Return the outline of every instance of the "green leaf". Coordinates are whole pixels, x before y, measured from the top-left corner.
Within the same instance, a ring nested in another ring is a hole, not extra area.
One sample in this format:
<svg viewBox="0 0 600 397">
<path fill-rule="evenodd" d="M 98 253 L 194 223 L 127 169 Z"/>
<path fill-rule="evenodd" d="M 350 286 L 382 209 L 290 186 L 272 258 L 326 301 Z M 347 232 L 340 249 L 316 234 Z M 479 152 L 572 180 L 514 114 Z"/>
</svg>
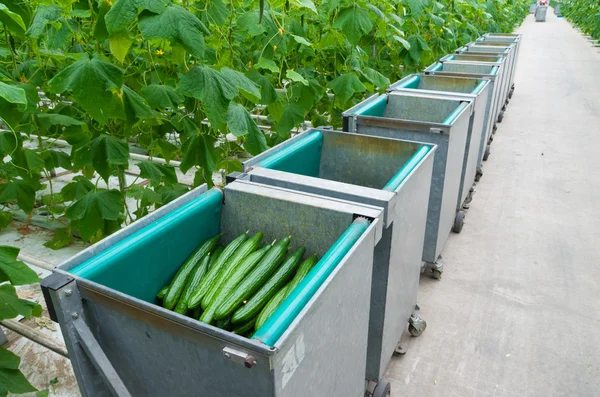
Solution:
<svg viewBox="0 0 600 397">
<path fill-rule="evenodd" d="M 268 105 L 274 102 L 278 99 L 278 96 L 273 85 L 268 78 L 262 75 L 256 70 L 251 70 L 247 72 L 247 77 L 256 83 L 260 88 L 261 99 L 259 103 L 264 105 Z"/>
<path fill-rule="evenodd" d="M 163 158 L 168 162 L 166 163 L 170 162 L 170 160 L 174 158 L 174 154 L 176 154 L 179 150 L 179 148 L 171 143 L 163 139 L 158 140 L 158 145 Z"/>
<path fill-rule="evenodd" d="M 214 138 L 206 135 L 196 135 L 186 141 L 182 149 L 184 154 L 183 158 L 180 165 L 180 170 L 185 174 L 191 168 L 196 165 L 212 172 L 215 170 L 216 162 L 214 143 Z"/>
<path fill-rule="evenodd" d="M 428 51 L 430 50 L 427 44 L 423 38 L 419 35 L 413 35 L 408 38 L 408 42 L 410 43 L 410 50 L 408 51 L 411 58 L 417 63 L 421 63 L 421 56 L 422 52 Z"/>
<path fill-rule="evenodd" d="M 299 104 L 289 103 L 285 104 L 280 122 L 276 125 L 275 130 L 282 136 L 287 136 L 288 133 L 300 123 L 304 122 L 304 110 Z"/>
<path fill-rule="evenodd" d="M 373 25 L 370 19 L 368 11 L 361 8 L 355 4 L 355 5 L 344 9 L 339 13 L 333 25 L 333 28 L 341 30 L 350 42 L 352 45 L 357 45 L 361 38 L 369 33 L 373 27 Z"/>
<path fill-rule="evenodd" d="M 85 124 L 84 122 L 65 115 L 60 114 L 48 113 L 38 113 L 36 116 L 39 121 L 43 124 L 51 125 L 76 126 L 80 126 Z"/>
<path fill-rule="evenodd" d="M 120 32 L 126 31 L 131 24 L 135 21 L 139 10 L 148 10 L 155 14 L 159 14 L 163 12 L 171 2 L 170 0 L 117 0 L 106 14 L 105 19 L 106 26 L 110 35 Z"/>
<path fill-rule="evenodd" d="M 51 249 L 56 250 L 64 247 L 68 245 L 72 242 L 72 236 L 69 228 L 59 228 L 55 230 L 54 237 L 49 241 L 45 242 L 43 245 Z"/>
<path fill-rule="evenodd" d="M 400 36 L 398 35 L 393 35 L 393 39 L 401 43 L 406 50 L 410 50 L 411 46 L 411 44 L 406 40 Z"/>
<path fill-rule="evenodd" d="M 37 391 L 27 380 L 19 370 L 20 360 L 18 356 L 0 346 L 0 396 L 6 396 L 8 392 L 15 394 L 22 394 Z"/>
<path fill-rule="evenodd" d="M 93 33 L 95 38 L 100 42 L 106 40 L 109 36 L 105 20 L 105 17 L 108 11 L 110 10 L 111 6 L 108 0 L 104 0 L 106 1 L 102 1 L 99 7 L 98 18 L 94 27 Z"/>
<path fill-rule="evenodd" d="M 260 35 L 265 33 L 266 31 L 263 24 L 259 24 L 259 15 L 258 11 L 250 11 L 245 13 L 238 17 L 236 23 L 238 28 L 248 33 L 252 37 Z"/>
<path fill-rule="evenodd" d="M 70 219 L 79 221 L 79 231 L 83 239 L 87 241 L 94 237 L 98 231 L 103 230 L 106 221 L 114 221 L 118 220 L 124 205 L 123 199 L 118 190 L 99 190 L 95 191 L 91 191 L 67 208 L 65 216 Z"/>
<path fill-rule="evenodd" d="M 181 80 L 178 90 L 185 95 L 191 97 L 201 100 L 210 122 L 216 126 L 222 125 L 225 120 L 225 116 L 228 108 L 229 102 L 238 94 L 238 90 L 234 83 L 225 77 L 222 73 L 208 67 L 196 66 L 185 75 Z"/>
<path fill-rule="evenodd" d="M 246 108 L 239 104 L 231 102 L 227 114 L 227 124 L 230 132 L 237 137 L 245 136 L 244 147 L 250 154 L 255 155 L 264 151 L 268 148 L 264 134 L 257 125 Z"/>
<path fill-rule="evenodd" d="M 224 24 L 229 16 L 229 10 L 222 0 L 210 0 L 208 3 L 208 7 L 207 12 L 208 16 L 212 19 L 215 25 L 220 26 Z"/>
<path fill-rule="evenodd" d="M 173 200 L 188 192 L 190 188 L 180 184 L 172 186 L 161 186 L 155 190 L 161 195 L 161 201 L 163 205 L 168 203 Z"/>
<path fill-rule="evenodd" d="M 162 183 L 170 184 L 174 184 L 178 183 L 176 172 L 174 167 L 168 165 L 160 164 L 148 160 L 144 160 L 138 163 L 138 167 L 140 168 L 140 176 L 151 181 L 154 185 L 158 185 Z"/>
<path fill-rule="evenodd" d="M 221 72 L 225 78 L 231 82 L 242 94 L 247 99 L 255 103 L 259 102 L 261 97 L 260 89 L 257 84 L 256 84 L 242 73 L 225 67 L 221 69 Z"/>
<path fill-rule="evenodd" d="M 366 88 L 359 79 L 354 73 L 348 73 L 339 76 L 327 84 L 327 88 L 331 89 L 335 95 L 339 98 L 342 103 L 346 103 L 354 94 L 366 91 Z"/>
<path fill-rule="evenodd" d="M 225 159 L 218 163 L 216 168 L 219 169 L 224 169 L 228 172 L 226 173 L 237 172 L 242 172 L 242 164 L 239 160 L 231 159 Z"/>
<path fill-rule="evenodd" d="M 289 68 L 286 72 L 286 77 L 292 81 L 297 82 L 299 82 L 307 86 L 309 85 L 308 81 L 301 75 L 298 73 L 290 69 Z"/>
<path fill-rule="evenodd" d="M 376 87 L 382 89 L 387 88 L 390 84 L 390 80 L 386 77 L 374 69 L 365 67 L 361 72 L 364 77 Z"/>
<path fill-rule="evenodd" d="M 44 169 L 51 170 L 60 167 L 68 170 L 72 169 L 70 156 L 65 152 L 53 150 L 46 150 L 41 153 L 44 163 Z"/>
<path fill-rule="evenodd" d="M 66 185 L 62 188 L 60 193 L 64 200 L 65 201 L 69 201 L 78 200 L 82 198 L 89 192 L 94 190 L 95 186 L 93 183 L 83 176 L 79 175 L 74 177 L 72 182 Z"/>
<path fill-rule="evenodd" d="M 9 8 L 5 5 L 1 3 L 0 4 L 0 14 L 9 18 L 13 21 L 24 31 L 27 29 L 25 24 L 21 16 L 20 15 L 9 10 Z M 4 20 L 4 17 L 0 19 Z M 21 32 L 20 29 L 19 32 Z"/>
<path fill-rule="evenodd" d="M 423 0 L 404 0 L 409 7 L 411 11 L 411 16 L 416 19 L 418 18 L 422 15 L 423 11 L 425 8 L 425 4 Z"/>
<path fill-rule="evenodd" d="M 182 7 L 171 4 L 159 15 L 143 13 L 139 19 L 138 25 L 144 39 L 165 39 L 181 45 L 192 54 L 199 58 L 203 58 L 204 54 L 204 34 L 210 33 L 202 22 L 193 14 Z"/>
<path fill-rule="evenodd" d="M 127 143 L 113 136 L 105 135 L 101 135 L 75 151 L 74 156 L 74 165 L 78 168 L 85 166 L 93 166 L 101 177 L 107 182 L 111 174 L 111 166 L 120 165 L 127 165 L 129 157 L 129 148 Z"/>
<path fill-rule="evenodd" d="M 161 195 L 153 190 L 153 189 L 137 185 L 134 185 L 127 189 L 127 196 L 144 202 L 144 204 L 150 205 L 157 203 L 162 203 L 162 199 Z"/>
<path fill-rule="evenodd" d="M 22 168 L 22 169 L 26 169 L 30 173 L 39 173 L 45 166 L 44 159 L 34 151 L 30 149 L 22 149 L 15 152 L 13 156 L 13 163 Z"/>
<path fill-rule="evenodd" d="M 11 103 L 22 104 L 27 105 L 27 101 L 26 94 L 24 89 L 6 84 L 7 83 L 0 82 L 0 97 Z"/>
<path fill-rule="evenodd" d="M 11 132 L 7 131 L 2 131 L 4 132 L 0 132 L 0 157 L 4 157 L 5 155 L 13 153 L 17 147 L 17 142 L 15 134 Z"/>
<path fill-rule="evenodd" d="M 13 318 L 19 315 L 29 318 L 33 316 L 40 317 L 42 313 L 42 307 L 37 303 L 18 298 L 14 286 L 7 284 L 2 284 L 0 287 L 0 320 Z M 2 379 L 0 376 L 0 383 L 2 383 Z"/>
<path fill-rule="evenodd" d="M 49 397 L 49 389 L 47 389 L 38 391 L 37 390 L 36 397 Z"/>
<path fill-rule="evenodd" d="M 141 94 L 152 108 L 170 108 L 175 109 L 184 101 L 184 97 L 177 92 L 172 86 L 153 84 L 148 86 L 142 87 Z"/>
<path fill-rule="evenodd" d="M 21 209 L 28 214 L 33 210 L 35 201 L 35 189 L 29 184 L 25 180 L 15 179 L 14 180 L 10 180 L 6 183 L 0 184 L 0 203 L 14 202 L 16 201 Z"/>
<path fill-rule="evenodd" d="M 123 107 L 118 95 L 123 81 L 123 70 L 112 64 L 95 57 L 91 58 L 85 53 L 79 60 L 62 70 L 49 81 L 49 90 L 54 93 L 62 93 L 66 91 L 71 91 L 76 102 L 95 119 L 103 124 L 110 118 L 125 118 Z"/>
<path fill-rule="evenodd" d="M 146 102 L 144 98 L 128 87 L 124 85 L 122 86 L 123 94 L 123 99 L 126 116 L 128 122 L 133 123 L 140 119 L 152 118 L 154 115 L 152 110 Z"/>
<path fill-rule="evenodd" d="M 312 11 L 316 14 L 318 13 L 315 5 L 312 0 L 293 0 L 293 3 L 299 7 L 302 8 L 306 8 Z"/>
<path fill-rule="evenodd" d="M 291 35 L 296 42 L 307 46 L 312 46 L 312 45 L 308 40 L 303 37 L 295 35 L 291 34 L 293 35 Z"/>
<path fill-rule="evenodd" d="M 62 17 L 62 10 L 60 6 L 52 4 L 50 5 L 46 5 L 41 4 L 37 8 L 34 18 L 26 33 L 29 36 L 35 38 L 39 38 L 46 33 L 46 26 L 55 22 L 59 21 Z"/>
<path fill-rule="evenodd" d="M 129 37 L 127 33 L 124 32 L 115 34 L 109 38 L 109 47 L 111 52 L 119 61 L 119 62 L 123 63 L 126 57 L 133 42 L 133 39 Z"/>
<path fill-rule="evenodd" d="M 18 255 L 20 250 L 18 248 L 7 246 L 0 246 L 0 271 L 4 277 L 1 278 L 4 280 L 9 280 L 14 286 L 32 284 L 40 281 L 35 271 L 34 271 L 21 261 L 17 260 Z"/>
<path fill-rule="evenodd" d="M 279 73 L 279 68 L 274 61 L 271 60 L 263 57 L 261 57 L 258 63 L 257 63 L 253 66 L 257 69 L 265 69 L 270 71 L 274 73 Z"/>
<path fill-rule="evenodd" d="M 12 213 L 11 213 L 7 211 L 0 211 L 0 230 L 2 230 L 11 224 L 13 218 L 12 217 Z"/>
</svg>

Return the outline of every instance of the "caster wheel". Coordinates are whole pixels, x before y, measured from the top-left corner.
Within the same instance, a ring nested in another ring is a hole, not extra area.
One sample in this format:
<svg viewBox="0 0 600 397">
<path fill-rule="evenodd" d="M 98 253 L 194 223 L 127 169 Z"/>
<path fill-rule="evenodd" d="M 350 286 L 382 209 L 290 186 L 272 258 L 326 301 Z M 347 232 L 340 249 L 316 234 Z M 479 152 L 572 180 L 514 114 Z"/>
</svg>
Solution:
<svg viewBox="0 0 600 397">
<path fill-rule="evenodd" d="M 512 98 L 512 97 L 514 93 L 514 86 L 509 92 L 508 97 L 511 98 Z"/>
<path fill-rule="evenodd" d="M 420 327 L 416 327 L 411 324 L 409 324 L 408 328 L 409 332 L 413 337 L 417 337 L 421 335 L 425 330 L 426 328 L 426 324 L 425 320 L 421 320 L 422 323 Z"/>
<path fill-rule="evenodd" d="M 495 134 L 498 129 L 497 125 L 495 124 L 494 123 L 493 130 L 493 134 Z"/>
<path fill-rule="evenodd" d="M 459 210 L 456 215 L 452 231 L 456 233 L 461 233 L 464 224 L 465 212 L 461 210 Z"/>
<path fill-rule="evenodd" d="M 501 111 L 498 116 L 498 120 L 497 118 L 498 123 L 501 123 L 504 117 L 504 111 Z"/>
<path fill-rule="evenodd" d="M 477 171 L 475 177 L 475 181 L 478 182 L 479 182 L 482 176 L 483 176 L 483 172 L 481 171 Z"/>
<path fill-rule="evenodd" d="M 381 380 L 377 385 L 374 390 L 372 396 L 375 397 L 390 397 L 391 395 L 391 387 L 390 383 L 384 380 Z"/>
<path fill-rule="evenodd" d="M 407 350 L 399 343 L 398 343 L 394 351 L 394 355 L 405 355 L 407 352 Z"/>
<path fill-rule="evenodd" d="M 435 269 L 433 270 L 432 271 L 432 278 L 436 279 L 437 280 L 441 280 L 442 276 L 442 272 L 436 269 Z"/>
<path fill-rule="evenodd" d="M 490 153 L 490 147 L 489 143 L 486 147 L 483 157 L 483 161 L 487 161 L 489 157 Z"/>
<path fill-rule="evenodd" d="M 488 141 L 488 144 L 491 144 L 493 141 L 494 140 L 494 136 L 493 135 L 491 136 L 490 137 Z"/>
</svg>

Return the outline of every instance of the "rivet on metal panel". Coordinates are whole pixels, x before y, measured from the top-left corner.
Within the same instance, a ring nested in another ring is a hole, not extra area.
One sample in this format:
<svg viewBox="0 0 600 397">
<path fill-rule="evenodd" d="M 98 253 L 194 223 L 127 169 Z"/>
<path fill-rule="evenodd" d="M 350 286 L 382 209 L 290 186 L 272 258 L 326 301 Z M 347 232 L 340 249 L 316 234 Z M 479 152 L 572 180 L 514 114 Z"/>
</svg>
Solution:
<svg viewBox="0 0 600 397">
<path fill-rule="evenodd" d="M 75 313 L 72 313 L 72 317 L 75 321 L 76 320 L 79 318 L 79 314 L 77 312 L 73 312 Z"/>
<path fill-rule="evenodd" d="M 65 295 L 68 297 L 72 296 L 73 293 L 71 289 L 67 289 L 65 292 Z"/>
<path fill-rule="evenodd" d="M 255 357 L 253 356 L 248 356 L 244 363 L 244 364 L 247 368 L 251 368 L 258 363 Z"/>
</svg>

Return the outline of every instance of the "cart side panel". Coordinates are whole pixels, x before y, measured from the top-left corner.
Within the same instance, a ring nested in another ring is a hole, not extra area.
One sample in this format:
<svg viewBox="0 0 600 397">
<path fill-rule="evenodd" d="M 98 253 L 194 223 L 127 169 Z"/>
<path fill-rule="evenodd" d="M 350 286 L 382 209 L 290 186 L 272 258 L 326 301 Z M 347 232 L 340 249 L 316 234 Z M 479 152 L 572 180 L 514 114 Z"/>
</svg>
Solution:
<svg viewBox="0 0 600 397">
<path fill-rule="evenodd" d="M 367 346 L 371 280 L 375 239 L 375 227 L 379 220 L 375 220 L 320 289 L 277 344 L 283 343 L 273 360 L 276 395 L 282 397 L 331 396 L 360 397 L 364 396 L 365 359 L 357 360 L 356 356 L 366 358 Z"/>
</svg>

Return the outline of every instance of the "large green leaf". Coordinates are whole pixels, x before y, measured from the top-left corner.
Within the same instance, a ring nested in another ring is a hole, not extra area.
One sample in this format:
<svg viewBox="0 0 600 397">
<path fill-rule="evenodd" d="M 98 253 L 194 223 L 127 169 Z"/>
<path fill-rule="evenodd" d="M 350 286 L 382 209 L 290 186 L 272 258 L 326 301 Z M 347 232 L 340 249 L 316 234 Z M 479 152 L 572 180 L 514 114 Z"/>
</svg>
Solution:
<svg viewBox="0 0 600 397">
<path fill-rule="evenodd" d="M 256 155 L 264 151 L 268 148 L 264 134 L 257 125 L 246 108 L 239 104 L 231 102 L 227 114 L 227 124 L 230 132 L 237 137 L 245 136 L 244 147 L 251 155 Z"/>
<path fill-rule="evenodd" d="M 184 155 L 180 165 L 180 170 L 185 173 L 194 166 L 199 166 L 211 172 L 215 170 L 217 160 L 216 159 L 214 145 L 214 138 L 206 135 L 196 135 L 187 140 L 182 149 L 183 149 Z"/>
<path fill-rule="evenodd" d="M 264 105 L 268 105 L 272 103 L 277 100 L 278 96 L 273 85 L 270 80 L 261 74 L 256 70 L 251 70 L 247 72 L 247 77 L 256 83 L 260 88 L 261 99 L 260 99 L 259 103 Z"/>
<path fill-rule="evenodd" d="M 424 0 L 404 0 L 405 2 L 408 6 L 411 12 L 411 16 L 416 19 L 420 17 L 422 15 L 423 11 L 425 8 L 425 4 Z"/>
<path fill-rule="evenodd" d="M 176 109 L 178 105 L 184 101 L 184 97 L 177 92 L 173 87 L 166 85 L 151 84 L 153 85 L 146 86 L 141 89 L 141 94 L 152 108 L 167 108 Z"/>
<path fill-rule="evenodd" d="M 45 165 L 44 166 L 45 169 L 50 170 L 57 168 L 63 168 L 68 170 L 72 169 L 71 160 L 70 156 L 66 152 L 54 150 L 45 150 L 40 154 L 43 159 Z"/>
<path fill-rule="evenodd" d="M 120 89 L 123 82 L 123 70 L 108 62 L 101 60 L 97 57 L 91 58 L 85 53 L 79 60 L 62 70 L 49 81 L 49 90 L 55 93 L 72 92 L 74 100 L 96 120 L 102 123 L 106 122 L 109 118 L 116 118 L 125 119 L 123 104 L 119 97 Z"/>
<path fill-rule="evenodd" d="M 0 97 L 11 103 L 27 105 L 27 101 L 26 94 L 24 89 L 1 82 L 0 83 Z"/>
<path fill-rule="evenodd" d="M 22 394 L 37 391 L 27 380 L 19 370 L 20 360 L 18 356 L 0 346 L 0 396 L 5 397 L 10 392 L 14 394 Z"/>
<path fill-rule="evenodd" d="M 185 75 L 181 80 L 178 88 L 184 95 L 201 100 L 210 122 L 217 126 L 222 125 L 225 119 L 229 103 L 238 93 L 237 87 L 220 72 L 208 67 L 196 66 Z"/>
<path fill-rule="evenodd" d="M 335 95 L 339 98 L 342 103 L 346 103 L 355 93 L 359 93 L 364 92 L 366 88 L 359 79 L 356 74 L 351 72 L 339 76 L 327 84 L 327 87 L 331 89 Z"/>
<path fill-rule="evenodd" d="M 13 35 L 17 37 L 22 38 L 31 20 L 31 16 L 32 12 L 31 7 L 31 2 L 22 0 L 4 0 L 1 4 L 8 9 L 4 12 L 0 13 L 0 20 L 3 24 L 11 33 Z M 11 15 L 8 13 L 12 13 L 18 15 L 18 17 Z M 21 23 L 19 20 L 20 17 Z"/>
<path fill-rule="evenodd" d="M 208 3 L 207 15 L 211 18 L 215 25 L 220 26 L 224 24 L 229 16 L 229 9 L 222 0 L 210 0 Z"/>
<path fill-rule="evenodd" d="M 250 11 L 245 13 L 238 17 L 236 23 L 238 28 L 246 32 L 252 36 L 257 36 L 265 33 L 266 31 L 264 24 L 259 24 L 259 15 L 258 11 Z"/>
<path fill-rule="evenodd" d="M 355 3 L 354 5 L 344 9 L 339 13 L 333 25 L 334 29 L 340 29 L 351 43 L 357 45 L 361 38 L 369 33 L 373 27 L 373 25 L 370 19 L 368 11 L 361 8 Z"/>
<path fill-rule="evenodd" d="M 42 313 L 42 308 L 39 304 L 18 298 L 14 286 L 7 284 L 2 284 L 0 287 L 0 320 L 13 318 L 19 315 L 29 318 L 33 316 L 39 317 Z M 0 383 L 2 383 L 2 379 L 0 379 Z"/>
<path fill-rule="evenodd" d="M 133 39 L 125 32 L 120 32 L 115 34 L 109 38 L 109 47 L 112 54 L 117 58 L 119 62 L 123 63 L 126 57 L 133 42 Z"/>
<path fill-rule="evenodd" d="M 95 190 L 95 185 L 84 176 L 78 175 L 73 178 L 73 181 L 66 185 L 62 188 L 60 193 L 65 201 L 69 201 L 78 200 L 82 198 L 89 192 Z"/>
<path fill-rule="evenodd" d="M 261 97 L 260 87 L 242 73 L 225 67 L 220 70 L 224 78 L 230 81 L 241 93 L 246 98 L 254 103 L 258 103 L 260 101 Z"/>
<path fill-rule="evenodd" d="M 430 50 L 426 42 L 421 35 L 413 35 L 408 38 L 408 42 L 410 43 L 410 48 L 409 53 L 411 58 L 417 63 L 421 63 L 421 54 L 426 51 Z"/>
<path fill-rule="evenodd" d="M 24 285 L 36 283 L 40 281 L 35 271 L 34 271 L 21 261 L 17 260 L 18 255 L 20 250 L 16 247 L 4 246 L 0 246 L 0 281 L 10 281 L 12 285 Z"/>
<path fill-rule="evenodd" d="M 204 58 L 204 34 L 209 34 L 209 32 L 204 24 L 193 14 L 182 7 L 172 4 L 158 15 L 145 12 L 140 15 L 138 25 L 144 39 L 165 39 L 181 45 L 192 54 L 199 58 Z"/>
<path fill-rule="evenodd" d="M 45 163 L 43 159 L 36 151 L 29 149 L 23 149 L 16 151 L 13 155 L 13 163 L 15 164 L 23 170 L 27 170 L 29 174 L 33 173 L 38 174 L 45 167 Z"/>
<path fill-rule="evenodd" d="M 174 184 L 178 183 L 176 172 L 174 167 L 168 165 L 160 164 L 148 160 L 144 160 L 140 162 L 139 161 L 138 165 L 140 169 L 140 177 L 147 179 L 151 181 L 153 185 L 158 185 L 162 183 L 169 184 Z"/>
<path fill-rule="evenodd" d="M 87 194 L 67 208 L 65 215 L 70 219 L 79 221 L 79 231 L 83 239 L 87 241 L 93 238 L 97 232 L 104 229 L 106 221 L 117 221 L 123 209 L 124 201 L 118 190 L 98 190 L 88 192 Z"/>
<path fill-rule="evenodd" d="M 382 89 L 387 88 L 390 84 L 390 80 L 385 76 L 380 73 L 376 70 L 371 68 L 365 67 L 361 72 L 364 77 L 376 87 Z"/>
<path fill-rule="evenodd" d="M 162 13 L 171 2 L 170 0 L 117 0 L 106 14 L 105 19 L 106 27 L 110 35 L 127 30 L 127 29 L 136 19 L 138 10 L 148 10 L 156 14 Z"/>
<path fill-rule="evenodd" d="M 36 116 L 38 120 L 41 124 L 51 125 L 74 126 L 80 126 L 86 124 L 82 121 L 78 120 L 66 115 L 49 113 L 38 113 Z"/>
<path fill-rule="evenodd" d="M 14 202 L 16 201 L 21 209 L 28 214 L 33 210 L 35 201 L 35 189 L 26 181 L 18 179 L 14 179 L 0 185 L 0 203 Z"/>
<path fill-rule="evenodd" d="M 133 123 L 140 119 L 152 118 L 154 115 L 150 106 L 146 103 L 145 99 L 127 86 L 123 85 L 122 87 L 123 93 L 123 99 L 126 116 L 128 122 Z"/>
<path fill-rule="evenodd" d="M 0 211 L 0 230 L 2 230 L 8 226 L 12 223 L 12 213 L 7 211 Z"/>
<path fill-rule="evenodd" d="M 13 12 L 4 4 L 0 3 L 0 19 L 4 24 L 7 18 L 13 21 L 18 27 L 17 33 L 21 33 L 26 30 L 26 26 L 22 18 L 19 14 Z M 12 24 L 8 24 L 9 30 L 11 25 Z"/>
<path fill-rule="evenodd" d="M 284 105 L 282 116 L 278 124 L 276 125 L 275 130 L 282 136 L 286 136 L 291 130 L 304 121 L 304 109 L 300 105 L 293 103 L 289 103 Z"/>
<path fill-rule="evenodd" d="M 127 165 L 129 158 L 129 148 L 127 143 L 113 136 L 105 135 L 101 135 L 75 151 L 74 156 L 74 165 L 79 168 L 85 166 L 93 166 L 100 176 L 107 182 L 111 174 L 111 166 L 122 165 Z"/>
<path fill-rule="evenodd" d="M 34 38 L 40 38 L 46 31 L 46 26 L 54 23 L 58 21 L 62 18 L 62 10 L 60 6 L 54 4 L 46 5 L 40 4 L 37 9 L 34 17 L 27 31 L 27 35 Z"/>
<path fill-rule="evenodd" d="M 51 240 L 44 243 L 44 247 L 45 246 L 54 250 L 62 248 L 68 245 L 72 242 L 73 238 L 69 228 L 59 228 L 55 230 L 55 234 Z"/>
</svg>

